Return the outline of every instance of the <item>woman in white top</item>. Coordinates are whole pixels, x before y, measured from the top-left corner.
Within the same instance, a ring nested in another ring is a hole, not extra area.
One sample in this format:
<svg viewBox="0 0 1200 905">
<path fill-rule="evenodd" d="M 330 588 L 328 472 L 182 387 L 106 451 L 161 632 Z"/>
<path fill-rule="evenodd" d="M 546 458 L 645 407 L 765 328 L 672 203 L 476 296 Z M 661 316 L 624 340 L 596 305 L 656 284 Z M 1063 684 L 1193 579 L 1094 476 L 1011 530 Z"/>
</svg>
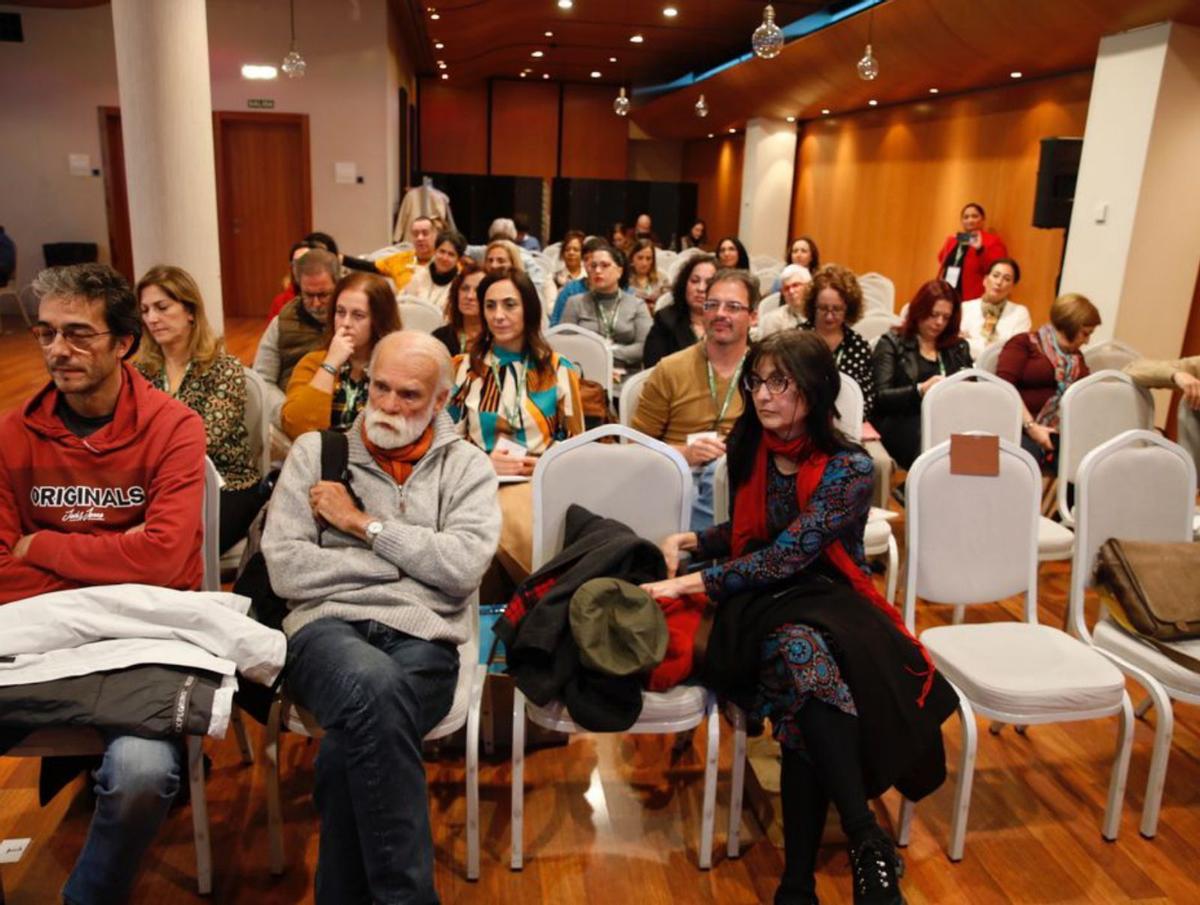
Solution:
<svg viewBox="0 0 1200 905">
<path fill-rule="evenodd" d="M 759 323 L 758 334 L 759 339 L 780 331 L 791 328 L 799 328 L 807 322 L 804 313 L 807 290 L 812 281 L 811 273 L 806 267 L 796 264 L 788 264 L 780 274 L 780 285 L 781 303 L 779 307 L 763 315 Z"/>
<path fill-rule="evenodd" d="M 458 274 L 460 261 L 467 248 L 465 237 L 453 230 L 444 230 L 438 234 L 433 257 L 427 266 L 416 268 L 412 278 L 403 290 L 403 295 L 415 297 L 439 308 L 443 313 L 447 313 L 450 286 Z"/>
<path fill-rule="evenodd" d="M 993 344 L 1002 346 L 1011 336 L 1031 331 L 1031 318 L 1027 307 L 1010 300 L 1009 295 L 1020 279 L 1019 265 L 1012 258 L 1000 258 L 991 264 L 983 280 L 983 295 L 979 298 L 963 302 L 961 309 L 961 334 L 968 342 L 973 360 L 977 361 L 984 351 Z"/>
</svg>

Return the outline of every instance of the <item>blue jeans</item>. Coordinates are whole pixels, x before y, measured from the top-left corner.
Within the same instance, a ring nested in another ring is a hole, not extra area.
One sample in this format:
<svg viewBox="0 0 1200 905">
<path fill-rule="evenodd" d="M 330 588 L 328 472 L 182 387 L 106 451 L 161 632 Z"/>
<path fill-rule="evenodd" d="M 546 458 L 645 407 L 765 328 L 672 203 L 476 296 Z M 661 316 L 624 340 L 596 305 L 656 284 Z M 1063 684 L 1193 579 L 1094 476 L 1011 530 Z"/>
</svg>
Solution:
<svg viewBox="0 0 1200 905">
<path fill-rule="evenodd" d="M 697 532 L 701 531 L 712 526 L 714 522 L 713 489 L 713 482 L 718 460 L 714 460 L 708 463 L 692 468 L 693 496 L 690 517 L 689 530 Z"/>
<path fill-rule="evenodd" d="M 93 773 L 96 807 L 83 850 L 63 890 L 64 901 L 78 905 L 120 902 L 128 899 L 141 858 L 157 833 L 179 788 L 184 769 L 184 750 L 178 742 L 117 735 L 108 742 L 100 767 Z"/>
<path fill-rule="evenodd" d="M 421 748 L 423 737 L 446 715 L 452 703 L 458 675 L 458 652 L 451 644 L 423 641 L 373 621 L 349 622 L 327 617 L 306 625 L 289 640 L 287 691 L 295 701 L 313 714 L 325 732 L 316 761 L 315 799 L 320 815 L 319 857 L 315 885 L 316 903 L 437 903 L 433 879 L 433 851 Z"/>
</svg>

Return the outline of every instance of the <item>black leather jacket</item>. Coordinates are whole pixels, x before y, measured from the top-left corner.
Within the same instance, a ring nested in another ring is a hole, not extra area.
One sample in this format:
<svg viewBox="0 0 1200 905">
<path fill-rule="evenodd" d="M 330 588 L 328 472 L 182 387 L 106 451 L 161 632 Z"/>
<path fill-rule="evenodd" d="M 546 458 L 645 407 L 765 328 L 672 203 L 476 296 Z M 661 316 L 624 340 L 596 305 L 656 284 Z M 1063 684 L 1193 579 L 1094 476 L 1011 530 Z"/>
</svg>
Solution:
<svg viewBox="0 0 1200 905">
<path fill-rule="evenodd" d="M 892 330 L 881 336 L 873 352 L 873 363 L 876 399 L 874 413 L 878 416 L 916 413 L 920 411 L 921 397 L 917 384 L 919 361 L 919 349 L 916 337 L 906 338 Z M 961 339 L 954 345 L 941 351 L 940 355 L 947 376 L 961 370 L 973 367 L 968 343 Z"/>
</svg>

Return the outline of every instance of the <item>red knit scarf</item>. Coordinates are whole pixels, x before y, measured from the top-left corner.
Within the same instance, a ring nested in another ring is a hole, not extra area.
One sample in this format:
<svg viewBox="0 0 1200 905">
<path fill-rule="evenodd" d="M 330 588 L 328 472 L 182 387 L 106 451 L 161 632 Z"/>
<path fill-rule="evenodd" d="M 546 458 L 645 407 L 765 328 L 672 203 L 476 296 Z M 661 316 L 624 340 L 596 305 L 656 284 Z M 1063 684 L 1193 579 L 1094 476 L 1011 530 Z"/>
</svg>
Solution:
<svg viewBox="0 0 1200 905">
<path fill-rule="evenodd" d="M 742 556 L 752 542 L 768 541 L 767 512 L 766 506 L 768 455 L 781 455 L 800 464 L 795 476 L 796 498 L 799 509 L 802 513 L 821 480 L 830 456 L 813 447 L 807 434 L 786 442 L 770 432 L 764 431 L 751 476 L 737 492 L 732 529 L 732 545 L 735 556 Z M 823 549 L 823 555 L 849 582 L 854 591 L 884 613 L 921 653 L 927 669 L 919 671 L 906 668 L 911 674 L 925 678 L 917 700 L 918 706 L 923 706 L 932 687 L 934 666 L 928 652 L 907 629 L 899 611 L 878 592 L 869 576 L 861 570 L 838 539 Z"/>
<path fill-rule="evenodd" d="M 432 442 L 434 431 L 432 422 L 428 425 L 423 433 L 411 444 L 390 449 L 380 448 L 367 438 L 365 418 L 361 426 L 361 436 L 365 446 L 379 466 L 392 477 L 398 485 L 403 485 L 411 474 L 417 461 L 429 450 Z"/>
</svg>

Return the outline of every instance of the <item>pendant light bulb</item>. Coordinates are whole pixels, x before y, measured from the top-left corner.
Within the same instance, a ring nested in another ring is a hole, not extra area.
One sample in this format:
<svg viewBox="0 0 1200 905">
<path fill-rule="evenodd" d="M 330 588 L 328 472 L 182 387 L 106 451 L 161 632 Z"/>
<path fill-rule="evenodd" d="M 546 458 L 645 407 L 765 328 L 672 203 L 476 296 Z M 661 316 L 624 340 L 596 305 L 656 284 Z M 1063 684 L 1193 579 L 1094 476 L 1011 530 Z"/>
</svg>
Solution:
<svg viewBox="0 0 1200 905">
<path fill-rule="evenodd" d="M 306 68 L 306 62 L 300 53 L 296 49 L 295 28 L 294 0 L 290 0 L 289 4 L 290 12 L 290 29 L 291 37 L 290 50 L 283 60 L 280 67 L 286 76 L 292 79 L 302 78 L 305 74 Z"/>
<path fill-rule="evenodd" d="M 879 71 L 879 65 L 878 60 L 874 57 L 871 44 L 867 43 L 864 54 L 861 59 L 857 62 L 856 67 L 858 75 L 862 80 L 871 81 L 878 77 Z"/>
<path fill-rule="evenodd" d="M 775 14 L 772 4 L 767 4 L 764 10 L 763 20 L 759 27 L 752 33 L 752 47 L 755 54 L 762 59 L 772 59 L 778 56 L 784 44 L 784 33 L 775 22 Z"/>
<path fill-rule="evenodd" d="M 616 115 L 624 117 L 628 115 L 630 109 L 631 103 L 627 95 L 625 87 L 621 86 L 618 95 L 613 102 L 613 110 Z"/>
<path fill-rule="evenodd" d="M 694 106 L 695 115 L 699 118 L 706 118 L 709 112 L 709 108 L 702 93 Z"/>
</svg>

